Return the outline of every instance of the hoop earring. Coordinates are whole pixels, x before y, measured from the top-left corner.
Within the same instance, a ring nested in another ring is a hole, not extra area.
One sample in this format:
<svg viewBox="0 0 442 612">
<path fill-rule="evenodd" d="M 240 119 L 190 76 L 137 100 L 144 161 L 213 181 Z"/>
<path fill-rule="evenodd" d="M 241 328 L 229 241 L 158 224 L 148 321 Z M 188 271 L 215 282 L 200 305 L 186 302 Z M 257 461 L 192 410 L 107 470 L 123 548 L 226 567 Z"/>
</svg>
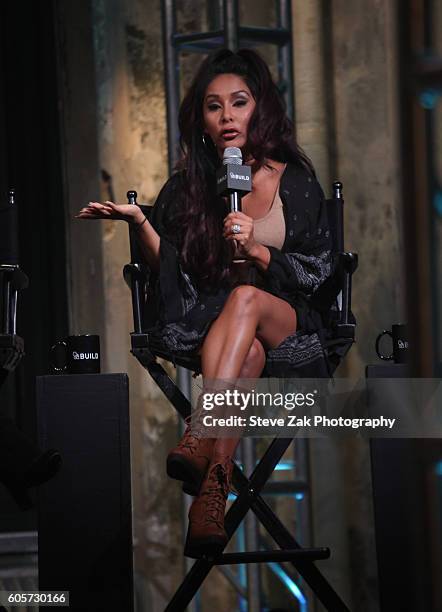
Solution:
<svg viewBox="0 0 442 612">
<path fill-rule="evenodd" d="M 207 149 L 209 145 L 207 141 L 206 140 L 206 134 L 204 133 L 203 132 L 202 137 L 203 144 Z"/>
</svg>

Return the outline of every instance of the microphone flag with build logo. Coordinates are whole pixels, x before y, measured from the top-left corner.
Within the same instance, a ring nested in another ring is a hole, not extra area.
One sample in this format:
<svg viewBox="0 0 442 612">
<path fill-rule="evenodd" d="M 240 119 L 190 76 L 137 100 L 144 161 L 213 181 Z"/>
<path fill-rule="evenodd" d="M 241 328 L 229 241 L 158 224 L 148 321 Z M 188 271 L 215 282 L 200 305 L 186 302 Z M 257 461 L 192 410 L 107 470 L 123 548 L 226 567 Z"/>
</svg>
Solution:
<svg viewBox="0 0 442 612">
<path fill-rule="evenodd" d="M 18 265 L 19 261 L 18 234 L 18 215 L 17 206 L 15 200 L 15 191 L 10 189 L 6 203 L 3 197 L 0 202 L 0 264 Z"/>
<path fill-rule="evenodd" d="M 217 195 L 228 196 L 236 192 L 239 195 L 247 193 L 252 190 L 252 186 L 251 167 L 242 164 L 242 154 L 240 149 L 236 147 L 228 147 L 224 150 L 223 159 L 223 163 L 216 173 L 216 179 Z"/>
<path fill-rule="evenodd" d="M 82 352 L 72 351 L 72 356 L 74 360 L 98 360 L 99 358 L 99 353 L 97 352 Z"/>
</svg>

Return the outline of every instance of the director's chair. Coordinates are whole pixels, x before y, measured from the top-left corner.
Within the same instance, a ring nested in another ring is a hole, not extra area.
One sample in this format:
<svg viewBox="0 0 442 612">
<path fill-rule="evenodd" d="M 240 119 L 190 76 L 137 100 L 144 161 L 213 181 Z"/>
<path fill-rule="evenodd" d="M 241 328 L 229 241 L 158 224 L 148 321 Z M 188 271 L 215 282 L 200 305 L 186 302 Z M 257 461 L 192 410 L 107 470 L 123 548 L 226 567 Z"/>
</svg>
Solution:
<svg viewBox="0 0 442 612">
<path fill-rule="evenodd" d="M 184 610 L 196 593 L 213 566 L 220 565 L 272 562 L 290 562 L 307 583 L 326 609 L 335 612 L 348 611 L 347 607 L 313 562 L 330 557 L 330 550 L 326 548 L 302 548 L 282 523 L 260 494 L 262 489 L 292 442 L 292 438 L 275 438 L 270 444 L 249 478 L 234 463 L 233 484 L 238 494 L 225 516 L 225 530 L 230 539 L 250 508 L 279 547 L 279 550 L 225 553 L 215 557 L 202 556 L 195 562 L 166 608 L 168 612 Z M 342 183 L 336 181 L 333 185 L 333 196 L 327 203 L 329 220 L 333 241 L 334 268 L 331 276 L 314 295 L 315 307 L 321 305 L 331 312 L 331 333 L 326 343 L 331 366 L 334 371 L 355 340 L 355 321 L 351 311 L 351 295 L 352 275 L 358 264 L 357 254 L 344 252 Z M 142 257 L 133 231 L 130 227 L 131 263 L 124 266 L 124 277 L 131 291 L 133 312 L 134 331 L 131 335 L 131 352 L 149 373 L 183 419 L 191 414 L 191 404 L 157 360 L 158 357 L 201 374 L 200 357 L 184 357 L 171 354 L 153 338 L 143 331 L 143 323 L 149 304 L 146 297 L 149 280 L 149 270 Z M 136 191 L 128 191 L 128 203 L 136 205 Z M 149 218 L 151 207 L 141 206 L 145 215 Z"/>
<path fill-rule="evenodd" d="M 1 298 L 0 305 L 0 388 L 10 372 L 14 371 L 24 355 L 24 341 L 17 333 L 17 312 L 18 292 L 28 286 L 28 277 L 20 268 L 18 263 L 17 208 L 15 200 L 15 192 L 12 188 L 8 194 L 8 202 L 4 205 L 0 205 L 0 220 L 3 227 L 2 240 L 2 246 L 0 252 L 0 294 Z"/>
<path fill-rule="evenodd" d="M 15 197 L 15 192 L 12 188 L 8 193 L 8 200 L 4 203 L 0 201 L 0 225 L 1 229 L 0 246 L 0 391 L 9 376 L 17 367 L 24 355 L 24 339 L 17 334 L 17 309 L 19 292 L 28 286 L 28 278 L 19 266 L 18 257 L 18 215 Z M 0 411 L 0 480 L 6 486 L 21 509 L 27 509 L 32 507 L 32 502 L 27 492 L 22 486 L 18 486 L 11 477 L 12 471 L 22 469 L 26 461 L 33 456 L 34 451 L 27 439 L 16 427 L 13 421 Z M 12 462 L 10 449 L 14 446 L 20 451 L 15 454 Z"/>
</svg>

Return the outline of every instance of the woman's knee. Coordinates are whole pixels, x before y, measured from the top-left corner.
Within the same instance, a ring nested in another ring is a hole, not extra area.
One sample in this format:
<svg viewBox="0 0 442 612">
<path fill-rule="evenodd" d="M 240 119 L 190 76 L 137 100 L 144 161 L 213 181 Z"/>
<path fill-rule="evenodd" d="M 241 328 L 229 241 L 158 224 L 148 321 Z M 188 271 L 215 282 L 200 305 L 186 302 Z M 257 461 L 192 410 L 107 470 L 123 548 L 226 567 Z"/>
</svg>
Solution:
<svg viewBox="0 0 442 612">
<path fill-rule="evenodd" d="M 259 291 L 256 287 L 249 285 L 241 285 L 234 288 L 230 294 L 226 305 L 230 308 L 233 308 L 241 314 L 249 314 L 252 312 L 257 311 L 258 307 L 258 301 Z"/>
</svg>

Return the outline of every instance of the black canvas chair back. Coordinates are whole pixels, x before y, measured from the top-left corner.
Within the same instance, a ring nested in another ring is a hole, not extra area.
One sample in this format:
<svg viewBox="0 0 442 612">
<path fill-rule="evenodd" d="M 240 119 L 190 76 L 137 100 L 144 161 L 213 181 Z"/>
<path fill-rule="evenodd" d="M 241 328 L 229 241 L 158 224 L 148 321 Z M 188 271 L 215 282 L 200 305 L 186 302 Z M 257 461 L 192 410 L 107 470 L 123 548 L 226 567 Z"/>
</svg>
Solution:
<svg viewBox="0 0 442 612">
<path fill-rule="evenodd" d="M 327 211 L 332 240 L 333 271 L 331 275 L 319 288 L 311 298 L 311 306 L 322 314 L 327 331 L 322 339 L 329 362 L 331 376 L 355 341 L 355 334 L 356 322 L 351 309 L 352 276 L 358 265 L 358 257 L 356 253 L 346 252 L 344 244 L 344 210 L 343 187 L 341 182 L 337 181 L 332 184 L 332 197 L 327 200 Z"/>
<path fill-rule="evenodd" d="M 329 558 L 331 551 L 327 548 L 302 548 L 264 500 L 260 492 L 291 443 L 291 438 L 275 438 L 270 445 L 248 479 L 235 463 L 233 473 L 233 483 L 238 495 L 226 514 L 225 521 L 226 534 L 231 537 L 249 510 L 253 512 L 278 546 L 278 550 L 222 554 L 216 558 L 203 557 L 197 560 L 172 598 L 166 610 L 170 612 L 184 610 L 191 600 L 214 565 L 265 562 L 290 562 L 309 585 L 327 610 L 335 612 L 348 611 L 347 607 L 315 565 L 314 560 Z M 332 199 L 327 200 L 329 219 L 333 241 L 333 273 L 314 295 L 313 302 L 328 317 L 329 333 L 325 339 L 326 349 L 333 371 L 354 342 L 355 334 L 355 321 L 351 311 L 351 277 L 357 266 L 357 254 L 344 252 L 342 183 L 334 182 Z M 190 403 L 157 360 L 157 356 L 200 374 L 200 358 L 185 358 L 170 353 L 144 330 L 143 323 L 146 319 L 149 306 L 148 297 L 149 270 L 144 262 L 135 236 L 130 228 L 131 262 L 124 267 L 124 277 L 132 293 L 134 331 L 131 335 L 131 352 L 147 370 L 180 415 L 184 418 L 190 414 L 191 408 Z M 128 202 L 136 205 L 136 192 L 128 191 Z M 151 207 L 141 206 L 146 217 L 150 217 Z"/>
</svg>

